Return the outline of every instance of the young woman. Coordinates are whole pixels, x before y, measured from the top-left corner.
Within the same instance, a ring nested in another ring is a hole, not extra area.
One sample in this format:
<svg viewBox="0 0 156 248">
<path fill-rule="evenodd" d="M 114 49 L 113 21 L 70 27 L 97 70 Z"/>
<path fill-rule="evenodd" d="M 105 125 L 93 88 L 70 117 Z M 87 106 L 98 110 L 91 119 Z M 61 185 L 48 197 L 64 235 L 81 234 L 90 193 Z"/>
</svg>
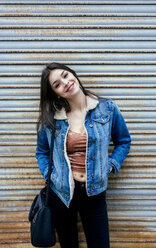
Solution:
<svg viewBox="0 0 156 248">
<path fill-rule="evenodd" d="M 109 248 L 109 232 L 106 201 L 106 192 L 108 180 L 108 176 L 111 171 L 117 173 L 121 166 L 129 151 L 131 140 L 130 135 L 123 117 L 115 102 L 111 100 L 98 97 L 84 88 L 75 72 L 65 65 L 58 63 L 51 63 L 43 70 L 41 80 L 40 115 L 37 128 L 38 134 L 37 143 L 36 156 L 40 170 L 46 181 L 47 178 L 50 150 L 49 150 L 54 119 L 56 120 L 53 156 L 53 169 L 51 177 L 51 195 L 50 203 L 54 209 L 56 230 L 58 235 L 61 248 L 78 248 L 78 243 L 77 214 L 79 212 L 82 222 L 88 248 Z M 114 148 L 111 156 L 108 156 L 108 149 L 111 137 L 114 144 Z"/>
</svg>

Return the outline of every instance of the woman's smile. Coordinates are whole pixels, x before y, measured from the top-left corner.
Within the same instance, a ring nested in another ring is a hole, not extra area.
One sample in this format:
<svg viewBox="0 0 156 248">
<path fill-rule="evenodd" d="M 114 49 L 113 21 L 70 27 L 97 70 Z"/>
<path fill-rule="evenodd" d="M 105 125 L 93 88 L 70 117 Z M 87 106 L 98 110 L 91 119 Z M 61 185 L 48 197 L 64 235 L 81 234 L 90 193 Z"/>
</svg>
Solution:
<svg viewBox="0 0 156 248">
<path fill-rule="evenodd" d="M 66 91 L 67 92 L 68 92 L 72 91 L 74 87 L 74 83 L 70 84 Z"/>
</svg>

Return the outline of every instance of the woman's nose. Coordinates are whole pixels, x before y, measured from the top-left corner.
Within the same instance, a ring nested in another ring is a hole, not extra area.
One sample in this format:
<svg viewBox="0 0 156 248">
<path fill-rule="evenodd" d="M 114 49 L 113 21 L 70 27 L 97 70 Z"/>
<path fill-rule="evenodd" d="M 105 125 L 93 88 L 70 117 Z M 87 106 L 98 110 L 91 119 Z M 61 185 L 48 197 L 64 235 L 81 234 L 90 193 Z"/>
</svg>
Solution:
<svg viewBox="0 0 156 248">
<path fill-rule="evenodd" d="M 69 84 L 68 81 L 69 80 L 63 80 L 63 85 L 66 86 Z"/>
</svg>

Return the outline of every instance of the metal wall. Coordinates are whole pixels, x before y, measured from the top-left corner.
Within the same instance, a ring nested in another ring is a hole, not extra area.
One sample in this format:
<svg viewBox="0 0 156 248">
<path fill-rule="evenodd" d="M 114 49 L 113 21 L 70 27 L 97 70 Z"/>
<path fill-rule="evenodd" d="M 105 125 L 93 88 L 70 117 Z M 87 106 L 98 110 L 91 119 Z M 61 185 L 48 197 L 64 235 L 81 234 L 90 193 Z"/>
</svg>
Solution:
<svg viewBox="0 0 156 248">
<path fill-rule="evenodd" d="M 110 176 L 107 197 L 110 226 L 110 232 L 111 248 L 151 248 L 156 247 L 156 150 L 156 29 L 156 1 L 137 0 L 133 1 L 122 0 L 118 1 L 84 1 L 80 0 L 70 1 L 65 0 L 59 1 L 30 0 L 0 1 L 0 138 L 0 248 L 26 248 L 31 247 L 30 243 L 29 226 L 27 219 L 29 207 L 35 195 L 44 184 L 35 159 L 36 139 L 36 133 L 35 126 L 38 115 L 39 97 L 40 88 L 39 84 L 41 71 L 44 65 L 52 61 L 56 61 L 64 63 L 75 69 L 84 85 L 99 95 L 109 97 L 116 101 L 124 116 L 132 137 L 132 146 L 131 151 L 118 174 Z M 81 224 L 79 222 L 79 231 L 80 247 L 86 247 L 85 240 Z"/>
</svg>

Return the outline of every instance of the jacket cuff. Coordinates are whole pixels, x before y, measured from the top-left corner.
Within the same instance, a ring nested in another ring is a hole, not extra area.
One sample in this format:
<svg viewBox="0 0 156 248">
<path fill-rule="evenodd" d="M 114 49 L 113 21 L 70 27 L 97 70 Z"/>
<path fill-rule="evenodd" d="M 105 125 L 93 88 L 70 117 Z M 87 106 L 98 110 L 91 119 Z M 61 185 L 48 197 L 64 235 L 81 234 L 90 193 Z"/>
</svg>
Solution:
<svg viewBox="0 0 156 248">
<path fill-rule="evenodd" d="M 44 179 L 47 180 L 48 176 L 48 168 L 46 168 L 44 172 Z"/>
<path fill-rule="evenodd" d="M 118 172 L 120 168 L 120 166 L 116 160 L 110 157 L 109 156 L 110 164 L 110 169 L 112 165 L 113 169 L 112 171 L 114 174 L 118 173 Z"/>
</svg>

